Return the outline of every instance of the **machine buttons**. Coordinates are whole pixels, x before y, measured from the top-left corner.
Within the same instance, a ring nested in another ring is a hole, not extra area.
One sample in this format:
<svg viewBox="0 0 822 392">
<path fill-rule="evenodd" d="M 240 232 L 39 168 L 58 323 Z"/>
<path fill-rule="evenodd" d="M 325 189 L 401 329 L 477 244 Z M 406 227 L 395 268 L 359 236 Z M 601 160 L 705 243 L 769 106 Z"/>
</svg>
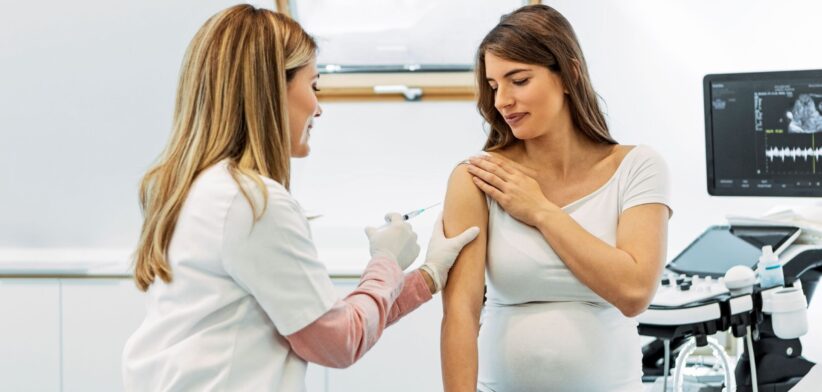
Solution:
<svg viewBox="0 0 822 392">
<path fill-rule="evenodd" d="M 680 290 L 684 291 L 688 291 L 693 285 L 693 279 L 689 277 L 684 277 L 680 282 L 678 278 L 678 286 Z"/>
</svg>

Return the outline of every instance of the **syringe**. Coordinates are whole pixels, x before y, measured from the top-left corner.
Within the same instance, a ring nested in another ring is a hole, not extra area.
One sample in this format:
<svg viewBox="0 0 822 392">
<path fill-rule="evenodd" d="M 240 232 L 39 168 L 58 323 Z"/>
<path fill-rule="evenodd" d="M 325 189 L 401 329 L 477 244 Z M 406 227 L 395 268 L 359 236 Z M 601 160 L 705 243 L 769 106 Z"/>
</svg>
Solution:
<svg viewBox="0 0 822 392">
<path fill-rule="evenodd" d="M 415 210 L 412 211 L 402 215 L 403 219 L 407 221 L 408 220 L 419 215 L 425 211 L 442 203 L 440 202 L 434 204 L 427 207 Z M 386 222 L 390 222 L 389 221 L 388 217 L 385 218 Z"/>
</svg>

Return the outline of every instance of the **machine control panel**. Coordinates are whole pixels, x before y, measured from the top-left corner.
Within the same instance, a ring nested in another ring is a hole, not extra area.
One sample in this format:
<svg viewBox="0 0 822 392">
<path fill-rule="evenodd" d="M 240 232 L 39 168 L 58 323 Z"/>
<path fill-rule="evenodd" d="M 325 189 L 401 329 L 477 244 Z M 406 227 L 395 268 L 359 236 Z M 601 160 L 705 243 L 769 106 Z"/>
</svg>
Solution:
<svg viewBox="0 0 822 392">
<path fill-rule="evenodd" d="M 693 276 L 687 276 L 683 274 L 677 274 L 670 272 L 666 272 L 663 276 L 656 294 L 650 306 L 671 307 L 678 307 L 690 304 L 696 304 L 729 293 L 723 278 L 713 278 L 709 276 L 703 277 L 697 275 Z"/>
</svg>

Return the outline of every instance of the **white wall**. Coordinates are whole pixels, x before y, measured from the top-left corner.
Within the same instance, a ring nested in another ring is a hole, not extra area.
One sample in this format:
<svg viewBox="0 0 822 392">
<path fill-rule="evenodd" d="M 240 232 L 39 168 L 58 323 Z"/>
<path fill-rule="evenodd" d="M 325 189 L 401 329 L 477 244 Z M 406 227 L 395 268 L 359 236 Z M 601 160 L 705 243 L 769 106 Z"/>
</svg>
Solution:
<svg viewBox="0 0 822 392">
<path fill-rule="evenodd" d="M 186 46 L 196 30 L 212 13 L 238 2 L 234 0 L 121 1 L 83 0 L 70 2 L 0 0 L 0 97 L 0 252 L 5 248 L 71 247 L 76 248 L 129 248 L 136 243 L 140 222 L 136 188 L 141 176 L 163 147 L 169 132 L 178 72 Z"/>
</svg>

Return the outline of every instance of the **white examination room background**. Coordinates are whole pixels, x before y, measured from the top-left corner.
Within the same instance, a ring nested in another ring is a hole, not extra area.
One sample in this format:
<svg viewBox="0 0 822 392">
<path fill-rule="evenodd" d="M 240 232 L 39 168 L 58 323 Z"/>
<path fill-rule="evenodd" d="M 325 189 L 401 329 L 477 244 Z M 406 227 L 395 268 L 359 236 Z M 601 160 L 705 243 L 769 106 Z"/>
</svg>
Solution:
<svg viewBox="0 0 822 392">
<path fill-rule="evenodd" d="M 21 257 L 43 262 L 57 251 L 70 263 L 104 253 L 125 257 L 136 241 L 141 221 L 136 198 L 139 178 L 167 141 L 179 65 L 186 46 L 197 27 L 210 15 L 235 1 L 104 1 L 100 0 L 20 2 L 0 0 L 0 213 L 0 262 Z M 666 158 L 672 172 L 674 216 L 670 223 L 668 257 L 672 257 L 711 224 L 722 223 L 726 214 L 761 214 L 777 204 L 809 204 L 818 200 L 800 199 L 709 197 L 706 191 L 702 76 L 713 73 L 822 68 L 822 52 L 818 48 L 818 16 L 822 14 L 822 2 L 811 0 L 669 0 L 563 0 L 546 2 L 563 12 L 577 30 L 595 87 L 605 102 L 612 133 L 623 144 L 649 144 Z M 324 113 L 312 131 L 312 156 L 294 162 L 293 192 L 308 212 L 323 216 L 312 222 L 321 257 L 331 266 L 354 271 L 364 265 L 368 252 L 363 226 L 379 224 L 385 211 L 410 211 L 442 200 L 449 174 L 456 163 L 481 148 L 484 138 L 481 121 L 472 102 L 339 102 L 323 104 Z M 822 362 L 822 299 L 816 297 L 810 307 L 811 333 L 804 338 L 806 357 Z M 412 221 L 424 247 L 439 208 Z M 424 369 L 438 369 L 437 342 L 432 340 L 431 355 Z M 396 365 L 414 373 L 415 363 L 402 363 L 398 352 Z"/>
<path fill-rule="evenodd" d="M 822 201 L 804 198 L 711 197 L 707 194 L 702 79 L 706 74 L 822 68 L 822 51 L 810 49 L 816 46 L 816 15 L 822 14 L 822 2 L 807 0 L 770 1 L 760 0 L 709 1 L 599 0 L 543 1 L 555 7 L 569 19 L 581 41 L 595 89 L 604 99 L 611 131 L 621 144 L 649 144 L 665 157 L 671 170 L 674 215 L 670 223 L 668 257 L 672 258 L 711 224 L 722 224 L 726 214 L 759 215 L 778 205 L 803 205 Z M 314 156 L 299 164 L 298 169 L 310 174 L 295 184 L 295 193 L 300 194 L 306 208 L 323 205 L 341 217 L 340 224 L 361 219 L 347 207 L 358 202 L 368 206 L 369 221 L 375 221 L 384 209 L 409 209 L 436 201 L 441 196 L 454 161 L 480 148 L 483 138 L 473 102 L 449 103 L 337 103 L 324 105 L 325 111 L 313 133 Z M 822 362 L 822 334 L 810 334 L 803 338 L 806 357 Z M 810 325 L 822 325 L 822 300 L 816 297 L 810 307 Z M 316 234 L 321 245 L 326 240 L 335 249 L 338 229 L 330 227 Z M 424 234 L 431 224 L 428 215 L 414 225 Z M 373 167 L 370 153 L 383 154 L 386 163 Z M 352 230 L 355 236 L 345 243 L 360 243 L 356 249 L 364 249 L 367 242 Z M 369 177 L 375 186 L 367 187 L 382 196 L 364 200 Z M 364 186 L 345 187 L 346 176 Z M 339 183 L 339 187 L 309 186 L 310 181 L 318 184 Z M 346 162 L 362 169 L 356 172 L 338 163 Z M 338 189 L 336 197 L 328 198 L 328 189 Z M 367 154 L 351 154 L 351 149 L 360 149 Z M 387 142 L 375 149 L 376 141 Z M 399 170 L 406 175 L 393 176 Z M 386 134 L 402 130 L 390 137 Z M 371 173 L 359 177 L 355 173 Z M 321 173 L 341 173 L 334 176 Z"/>
</svg>

